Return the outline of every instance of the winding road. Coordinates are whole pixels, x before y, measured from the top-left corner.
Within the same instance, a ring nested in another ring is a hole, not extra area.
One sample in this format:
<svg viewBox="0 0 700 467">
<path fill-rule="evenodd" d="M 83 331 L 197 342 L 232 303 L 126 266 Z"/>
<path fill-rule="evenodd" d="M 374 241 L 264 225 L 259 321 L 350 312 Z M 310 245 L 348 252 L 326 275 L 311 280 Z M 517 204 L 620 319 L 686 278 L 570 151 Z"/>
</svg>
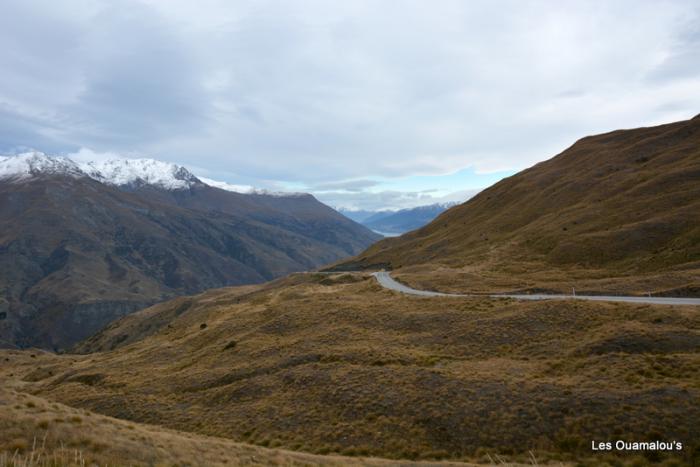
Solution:
<svg viewBox="0 0 700 467">
<path fill-rule="evenodd" d="M 489 297 L 500 298 L 512 298 L 522 300 L 573 299 L 595 301 L 624 302 L 633 303 L 666 305 L 700 305 L 700 298 L 651 297 L 635 296 L 604 296 L 582 295 L 514 294 L 493 294 Z M 429 297 L 459 297 L 480 296 L 482 295 L 464 294 L 455 294 L 427 291 L 414 289 L 398 282 L 392 278 L 388 272 L 381 271 L 372 273 L 379 284 L 385 288 L 408 294 Z"/>
</svg>

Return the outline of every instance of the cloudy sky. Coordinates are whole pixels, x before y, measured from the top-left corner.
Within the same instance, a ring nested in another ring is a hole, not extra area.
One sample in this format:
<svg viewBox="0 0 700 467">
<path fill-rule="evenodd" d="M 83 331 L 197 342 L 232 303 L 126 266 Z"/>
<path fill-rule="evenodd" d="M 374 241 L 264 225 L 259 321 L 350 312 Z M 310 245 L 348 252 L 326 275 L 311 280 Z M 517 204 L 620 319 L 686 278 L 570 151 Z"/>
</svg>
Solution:
<svg viewBox="0 0 700 467">
<path fill-rule="evenodd" d="M 558 153 L 583 135 L 689 118 L 700 112 L 700 3 L 693 1 L 416 1 L 408 0 L 298 1 L 61 0 L 4 0 L 0 17 L 0 152 L 11 153 L 33 148 L 49 153 L 151 157 L 186 165 L 202 176 L 233 183 L 275 189 L 311 191 L 330 205 L 360 208 L 403 207 L 466 197 L 501 178 Z"/>
</svg>

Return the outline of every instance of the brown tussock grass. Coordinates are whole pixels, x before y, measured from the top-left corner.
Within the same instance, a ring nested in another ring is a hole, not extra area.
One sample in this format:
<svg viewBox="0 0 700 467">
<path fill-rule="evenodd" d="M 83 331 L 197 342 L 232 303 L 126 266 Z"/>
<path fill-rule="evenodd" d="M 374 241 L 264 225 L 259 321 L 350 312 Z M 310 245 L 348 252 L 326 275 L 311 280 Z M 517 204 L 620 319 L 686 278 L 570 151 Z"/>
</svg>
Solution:
<svg viewBox="0 0 700 467">
<path fill-rule="evenodd" d="M 222 289 L 195 297 L 185 312 L 161 321 L 157 330 L 143 325 L 140 313 L 104 331 L 81 350 L 111 349 L 79 356 L 7 351 L 0 356 L 8 359 L 0 374 L 17 388 L 76 407 L 133 422 L 233 440 L 267 448 L 349 456 L 433 461 L 490 462 L 489 457 L 528 464 L 531 450 L 541 464 L 563 462 L 628 464 L 671 462 L 691 464 L 696 455 L 700 414 L 700 309 L 685 307 L 563 301 L 521 302 L 508 299 L 411 297 L 384 290 L 367 276 L 307 274 L 248 290 Z M 686 447 L 681 454 L 595 454 L 590 451 L 591 439 L 655 439 L 681 439 Z M 128 331 L 130 343 L 114 343 L 113 337 Z M 167 316 L 168 303 L 157 308 Z"/>
</svg>

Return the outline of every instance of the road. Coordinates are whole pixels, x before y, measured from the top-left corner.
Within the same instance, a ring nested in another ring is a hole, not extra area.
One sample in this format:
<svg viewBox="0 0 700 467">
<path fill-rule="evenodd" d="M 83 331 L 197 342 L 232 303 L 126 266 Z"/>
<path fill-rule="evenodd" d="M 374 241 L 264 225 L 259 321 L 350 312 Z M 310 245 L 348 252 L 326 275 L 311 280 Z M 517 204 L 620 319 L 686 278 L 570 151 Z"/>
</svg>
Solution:
<svg viewBox="0 0 700 467">
<path fill-rule="evenodd" d="M 489 297 L 500 298 L 512 298 L 522 300 L 572 299 L 597 301 L 621 302 L 647 304 L 668 305 L 700 305 L 700 298 L 651 297 L 633 296 L 619 296 L 559 295 L 533 294 L 529 295 L 523 294 L 493 294 Z M 468 297 L 477 295 L 463 294 L 453 294 L 419 290 L 411 288 L 394 280 L 388 272 L 381 271 L 372 273 L 380 285 L 386 288 L 407 294 L 430 297 Z"/>
</svg>

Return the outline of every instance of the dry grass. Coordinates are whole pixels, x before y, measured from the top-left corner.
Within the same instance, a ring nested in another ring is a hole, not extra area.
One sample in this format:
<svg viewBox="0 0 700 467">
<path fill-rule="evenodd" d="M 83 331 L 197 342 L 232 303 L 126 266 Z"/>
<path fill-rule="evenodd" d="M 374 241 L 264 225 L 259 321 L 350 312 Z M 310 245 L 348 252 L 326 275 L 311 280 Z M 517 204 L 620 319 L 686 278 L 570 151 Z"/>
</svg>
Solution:
<svg viewBox="0 0 700 467">
<path fill-rule="evenodd" d="M 36 436 L 33 441 L 31 449 L 26 452 L 17 448 L 11 453 L 7 451 L 0 453 L 0 466 L 5 467 L 65 467 L 69 466 L 84 467 L 95 464 L 92 462 L 88 464 L 82 450 L 74 449 L 73 450 L 62 447 L 57 449 L 50 449 L 46 447 L 44 438 L 39 442 L 42 444 L 37 444 Z M 117 462 L 107 462 L 102 465 L 117 465 Z M 20 441 L 22 447 L 25 445 Z"/>
<path fill-rule="evenodd" d="M 298 275 L 257 289 L 224 289 L 197 296 L 184 313 L 169 315 L 161 304 L 157 316 L 172 316 L 155 330 L 138 324 L 139 314 L 93 339 L 90 346 L 115 350 L 84 355 L 57 355 L 7 351 L 1 357 L 8 359 L 0 375 L 44 397 L 114 417 L 269 447 L 326 454 L 414 459 L 490 462 L 488 458 L 529 463 L 530 450 L 541 463 L 564 461 L 629 463 L 666 461 L 691 463 L 698 454 L 700 407 L 700 312 L 697 307 L 659 307 L 643 305 L 557 301 L 523 303 L 510 300 L 410 297 L 383 290 L 374 281 L 355 276 Z M 589 451 L 593 439 L 681 439 L 686 447 L 677 457 L 649 452 L 646 458 L 625 454 L 602 456 Z M 129 336 L 130 343 L 112 344 L 121 333 L 145 331 L 144 335 Z"/>
<path fill-rule="evenodd" d="M 318 465 L 343 466 L 347 465 L 362 466 L 388 465 L 386 460 L 367 458 L 346 458 L 339 456 L 322 456 L 271 449 L 234 442 L 230 440 L 179 432 L 159 427 L 124 421 L 96 414 L 86 410 L 76 409 L 13 389 L 0 389 L 0 467 L 40 467 L 131 466 L 170 466 L 174 465 L 205 466 L 240 465 L 310 466 Z M 451 463 L 436 463 L 448 467 Z"/>
</svg>

